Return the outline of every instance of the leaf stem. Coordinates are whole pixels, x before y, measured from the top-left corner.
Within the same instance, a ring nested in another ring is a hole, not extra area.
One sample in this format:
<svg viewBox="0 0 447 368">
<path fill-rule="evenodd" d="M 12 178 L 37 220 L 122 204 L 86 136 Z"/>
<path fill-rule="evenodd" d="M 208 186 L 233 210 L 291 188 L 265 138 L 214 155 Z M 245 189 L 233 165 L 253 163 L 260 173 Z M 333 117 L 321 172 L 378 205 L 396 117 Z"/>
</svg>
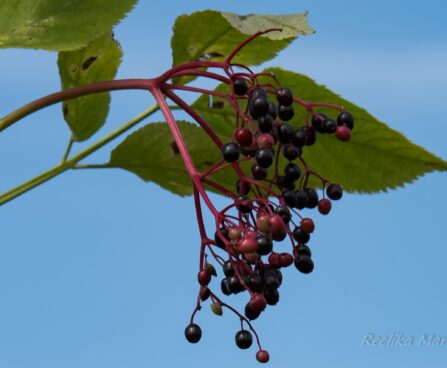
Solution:
<svg viewBox="0 0 447 368">
<path fill-rule="evenodd" d="M 62 159 L 62 163 L 66 162 L 71 151 L 72 147 L 74 143 L 73 136 L 71 135 L 65 152 Z"/>
<path fill-rule="evenodd" d="M 75 168 L 78 163 L 79 162 L 88 156 L 104 146 L 127 131 L 152 114 L 159 110 L 158 104 L 154 104 L 146 110 L 139 114 L 117 129 L 101 139 L 86 149 L 69 159 L 62 162 L 58 165 L 24 183 L 0 195 L 0 206 L 12 200 L 34 188 L 44 183 L 68 170 Z"/>
</svg>

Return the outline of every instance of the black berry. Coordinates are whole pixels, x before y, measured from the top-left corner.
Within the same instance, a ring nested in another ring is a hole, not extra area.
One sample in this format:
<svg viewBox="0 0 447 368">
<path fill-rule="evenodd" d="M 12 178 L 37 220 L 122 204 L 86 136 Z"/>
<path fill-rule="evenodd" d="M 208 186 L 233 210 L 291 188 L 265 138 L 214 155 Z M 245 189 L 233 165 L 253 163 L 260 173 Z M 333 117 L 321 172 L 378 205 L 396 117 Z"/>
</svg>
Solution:
<svg viewBox="0 0 447 368">
<path fill-rule="evenodd" d="M 285 87 L 282 87 L 277 90 L 276 95 L 277 100 L 280 105 L 287 106 L 291 105 L 293 102 L 293 94 L 291 90 L 289 88 Z"/>
<path fill-rule="evenodd" d="M 263 148 L 265 149 L 260 149 L 256 154 L 256 161 L 260 166 L 264 168 L 268 168 L 273 163 L 274 155 L 272 150 L 268 148 Z"/>
<path fill-rule="evenodd" d="M 294 261 L 295 267 L 301 272 L 305 274 L 311 273 L 312 272 L 314 268 L 314 264 L 311 258 L 312 257 L 306 256 L 308 255 L 304 255 L 302 256 L 296 257 Z"/>
<path fill-rule="evenodd" d="M 337 123 L 340 127 L 340 125 L 344 125 L 348 127 L 351 130 L 353 130 L 354 126 L 354 119 L 351 113 L 346 111 L 342 111 L 337 118 Z"/>
<path fill-rule="evenodd" d="M 240 78 L 236 80 L 235 80 L 233 85 L 235 94 L 240 96 L 244 96 L 247 92 L 248 88 L 248 85 L 245 79 Z"/>
<path fill-rule="evenodd" d="M 282 105 L 279 105 L 278 110 L 278 115 L 279 119 L 284 120 L 282 121 L 287 121 L 291 120 L 294 116 L 295 112 L 293 106 L 293 105 L 286 106 Z"/>
<path fill-rule="evenodd" d="M 201 328 L 196 324 L 190 324 L 186 327 L 185 332 L 185 336 L 188 342 L 192 343 L 196 343 L 201 339 L 202 333 Z"/>
<path fill-rule="evenodd" d="M 241 330 L 236 333 L 235 338 L 236 345 L 241 349 L 248 349 L 252 344 L 253 340 L 252 336 L 250 332 L 246 330 Z"/>
<path fill-rule="evenodd" d="M 332 183 L 334 184 L 330 184 L 326 189 L 326 193 L 329 198 L 333 200 L 337 200 L 341 199 L 343 195 L 343 191 L 342 187 L 338 184 Z"/>
<path fill-rule="evenodd" d="M 222 155 L 225 161 L 230 162 L 234 162 L 238 160 L 239 158 L 240 153 L 239 146 L 235 143 L 232 142 L 225 144 L 222 150 Z"/>
</svg>

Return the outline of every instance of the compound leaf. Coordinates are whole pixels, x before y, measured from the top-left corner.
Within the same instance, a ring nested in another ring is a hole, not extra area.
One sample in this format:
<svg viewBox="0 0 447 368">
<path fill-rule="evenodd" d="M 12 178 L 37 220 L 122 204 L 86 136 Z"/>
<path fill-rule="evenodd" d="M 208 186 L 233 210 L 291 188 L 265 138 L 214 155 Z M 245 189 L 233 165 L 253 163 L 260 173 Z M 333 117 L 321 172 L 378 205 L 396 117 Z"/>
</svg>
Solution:
<svg viewBox="0 0 447 368">
<path fill-rule="evenodd" d="M 136 4 L 137 0 L 66 0 L 62 1 L 46 0 L 1 0 L 0 5 L 0 48 L 12 47 L 42 49 L 56 51 L 64 51 L 77 49 L 85 46 L 92 40 L 109 30 L 122 19 Z"/>
<path fill-rule="evenodd" d="M 105 80 L 110 80 L 114 78 L 121 60 L 122 52 L 119 45 L 113 38 L 112 33 L 108 32 L 107 33 L 93 41 L 88 45 L 80 50 L 59 52 L 58 64 L 62 87 L 63 89 Z M 104 123 L 108 115 L 110 100 L 110 93 L 102 93 L 81 97 L 63 102 L 63 111 L 64 117 L 70 128 L 75 141 L 82 141 L 87 139 L 97 131 Z"/>
<path fill-rule="evenodd" d="M 173 57 L 173 66 L 186 62 L 202 60 L 222 60 L 227 56 L 245 39 L 258 31 L 273 28 L 282 28 L 282 32 L 274 32 L 268 33 L 256 39 L 246 46 L 242 50 L 234 59 L 234 63 L 241 63 L 248 66 L 253 65 L 258 65 L 276 56 L 278 52 L 285 48 L 300 35 L 307 35 L 315 32 L 309 27 L 307 21 L 307 13 L 280 15 L 256 15 L 252 14 L 243 16 L 231 13 L 207 10 L 179 16 L 174 25 L 174 32 L 171 42 Z M 175 80 L 176 84 L 185 83 L 193 79 L 192 77 L 182 77 Z"/>
</svg>

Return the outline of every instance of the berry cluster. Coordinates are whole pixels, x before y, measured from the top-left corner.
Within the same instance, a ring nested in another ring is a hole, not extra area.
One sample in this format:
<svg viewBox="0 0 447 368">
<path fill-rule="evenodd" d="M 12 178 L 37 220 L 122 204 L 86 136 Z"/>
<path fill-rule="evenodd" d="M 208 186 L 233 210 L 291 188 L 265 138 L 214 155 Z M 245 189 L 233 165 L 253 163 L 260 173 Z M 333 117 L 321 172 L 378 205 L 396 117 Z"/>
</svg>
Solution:
<svg viewBox="0 0 447 368">
<path fill-rule="evenodd" d="M 309 274 L 314 270 L 314 264 L 308 243 L 315 228 L 312 218 L 300 216 L 300 210 L 317 208 L 320 214 L 326 215 L 331 211 L 332 202 L 342 198 L 344 189 L 338 184 L 330 181 L 309 167 L 302 154 L 316 143 L 319 134 L 332 134 L 340 141 L 349 141 L 354 127 L 354 117 L 340 106 L 325 103 L 307 102 L 294 95 L 290 89 L 284 86 L 270 73 L 255 73 L 245 66 L 231 63 L 232 58 L 249 42 L 265 32 L 259 32 L 246 40 L 222 63 L 212 62 L 198 62 L 174 68 L 169 77 L 192 75 L 215 79 L 228 85 L 229 91 L 225 93 L 193 87 L 165 84 L 161 91 L 191 116 L 205 131 L 221 150 L 222 158 L 205 172 L 198 172 L 187 154 L 187 149 L 163 100 L 158 99 L 193 181 L 195 203 L 201 239 L 200 258 L 200 268 L 197 276 L 200 287 L 197 303 L 185 332 L 186 339 L 193 344 L 201 340 L 202 330 L 194 320 L 204 301 L 210 300 L 212 312 L 221 316 L 223 307 L 235 313 L 240 321 L 240 327 L 235 336 L 236 345 L 243 350 L 252 346 L 254 333 L 258 347 L 256 359 L 264 363 L 269 360 L 268 352 L 262 349 L 258 336 L 251 322 L 259 317 L 266 307 L 276 305 L 280 298 L 279 289 L 283 281 L 282 269 L 294 265 L 300 273 Z M 235 112 L 235 125 L 231 141 L 223 143 L 205 120 L 175 93 L 175 89 L 204 93 L 227 102 Z M 225 296 L 246 292 L 249 297 L 242 314 L 219 297 L 212 289 L 213 280 L 218 274 L 209 257 L 221 266 L 223 277 L 220 282 L 220 291 Z M 229 204 L 220 211 L 215 208 L 204 189 L 205 183 L 230 199 Z M 239 177 L 232 188 L 227 188 L 212 178 L 214 173 L 231 169 Z M 214 216 L 216 228 L 213 238 L 208 237 L 203 221 L 201 203 L 202 199 Z M 337 111 L 336 120 L 320 112 L 318 108 L 333 109 Z M 290 251 L 286 252 L 280 243 L 288 238 L 290 242 Z M 209 71 L 204 68 L 221 68 L 225 75 Z M 304 117 L 296 113 L 295 108 L 304 109 Z M 242 170 L 250 162 L 249 171 Z M 236 67 L 243 71 L 235 72 Z M 321 187 L 315 185 L 319 180 Z"/>
</svg>

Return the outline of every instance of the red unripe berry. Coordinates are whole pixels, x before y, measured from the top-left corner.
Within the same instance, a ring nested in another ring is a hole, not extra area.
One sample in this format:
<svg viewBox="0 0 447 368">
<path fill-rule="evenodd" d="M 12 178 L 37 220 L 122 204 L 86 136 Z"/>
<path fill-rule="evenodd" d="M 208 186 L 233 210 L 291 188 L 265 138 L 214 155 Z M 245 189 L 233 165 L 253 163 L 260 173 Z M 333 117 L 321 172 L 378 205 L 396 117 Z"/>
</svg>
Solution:
<svg viewBox="0 0 447 368">
<path fill-rule="evenodd" d="M 246 232 L 245 237 L 253 239 L 255 239 L 258 235 L 259 234 L 255 231 L 250 230 Z"/>
<path fill-rule="evenodd" d="M 261 134 L 257 139 L 257 145 L 259 149 L 268 148 L 270 148 L 274 146 L 274 139 L 272 135 L 267 133 L 263 133 L 265 134 Z"/>
<path fill-rule="evenodd" d="M 266 234 L 270 232 L 270 215 L 265 214 L 260 216 L 259 216 L 256 221 L 256 226 L 258 230 Z"/>
<path fill-rule="evenodd" d="M 258 362 L 263 363 L 267 363 L 269 360 L 269 353 L 267 351 L 263 350 L 259 350 L 256 354 L 256 358 Z"/>
<path fill-rule="evenodd" d="M 329 199 L 323 198 L 325 199 L 321 199 L 318 203 L 318 209 L 321 214 L 326 215 L 330 212 L 332 205 L 331 201 Z"/>
<path fill-rule="evenodd" d="M 268 259 L 270 265 L 275 268 L 280 268 L 280 260 L 279 262 L 280 255 L 277 253 L 272 252 L 269 256 Z"/>
<path fill-rule="evenodd" d="M 342 125 L 343 126 L 338 126 L 336 130 L 335 135 L 339 140 L 344 141 L 349 141 L 351 138 L 351 131 L 349 128 L 349 127 Z"/>
<path fill-rule="evenodd" d="M 211 280 L 211 274 L 206 270 L 201 270 L 198 274 L 198 281 L 201 286 L 205 286 L 208 285 Z"/>
<path fill-rule="evenodd" d="M 259 246 L 255 239 L 246 237 L 245 237 L 239 242 L 238 246 L 239 250 L 244 253 L 255 253 Z"/>
<path fill-rule="evenodd" d="M 282 253 L 280 254 L 279 255 L 279 262 L 278 262 L 281 267 L 287 267 L 291 265 L 294 261 L 294 257 L 291 255 L 287 253 Z"/>
<path fill-rule="evenodd" d="M 258 293 L 255 293 L 251 299 L 249 304 L 251 308 L 258 312 L 262 311 L 266 308 L 267 302 L 263 295 Z"/>
<path fill-rule="evenodd" d="M 238 142 L 240 146 L 248 146 L 252 144 L 253 142 L 253 135 L 251 131 L 249 129 L 245 128 L 241 128 L 236 130 L 235 134 L 235 138 L 237 142 Z"/>
<path fill-rule="evenodd" d="M 301 223 L 301 228 L 306 232 L 311 233 L 314 231 L 315 227 L 313 220 L 309 218 L 304 218 L 303 220 L 302 218 L 300 225 Z"/>
<path fill-rule="evenodd" d="M 283 220 L 281 216 L 277 214 L 275 214 L 270 217 L 270 222 L 269 220 L 270 226 L 270 231 L 273 233 L 271 234 L 278 235 L 283 234 L 286 230 L 286 228 Z"/>
<path fill-rule="evenodd" d="M 248 263 L 253 264 L 254 264 L 257 259 L 259 258 L 259 254 L 255 252 L 251 253 L 244 253 L 245 258 Z"/>
</svg>

